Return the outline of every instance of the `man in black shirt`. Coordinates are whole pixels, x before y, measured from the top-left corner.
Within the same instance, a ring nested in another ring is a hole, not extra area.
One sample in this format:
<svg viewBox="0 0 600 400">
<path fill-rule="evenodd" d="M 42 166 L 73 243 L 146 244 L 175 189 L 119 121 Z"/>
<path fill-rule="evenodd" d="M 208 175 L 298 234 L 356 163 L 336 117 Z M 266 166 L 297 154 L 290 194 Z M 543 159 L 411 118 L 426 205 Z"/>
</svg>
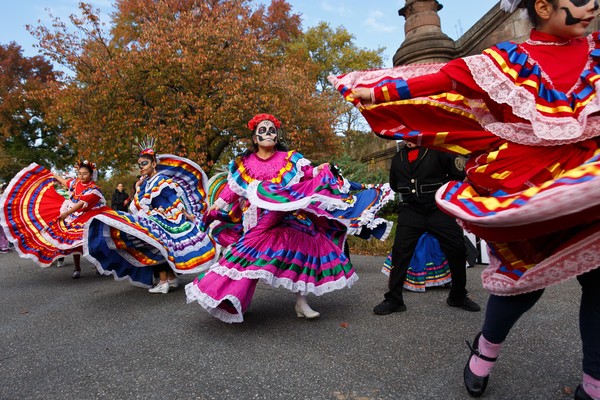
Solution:
<svg viewBox="0 0 600 400">
<path fill-rule="evenodd" d="M 394 156 L 390 171 L 390 187 L 402 196 L 402 201 L 399 207 L 396 234 L 392 251 L 392 267 L 389 279 L 389 289 L 383 301 L 373 309 L 375 314 L 383 315 L 407 310 L 402 297 L 402 291 L 408 268 L 419 238 L 425 231 L 435 236 L 447 258 L 452 277 L 452 287 L 447 301 L 448 305 L 470 311 L 479 311 L 480 307 L 466 295 L 466 250 L 463 231 L 458 225 L 455 219 L 439 209 L 435 201 L 435 192 L 445 183 L 451 180 L 463 180 L 465 176 L 464 171 L 464 158 L 430 149 L 422 148 L 408 142 Z"/>
<path fill-rule="evenodd" d="M 111 202 L 111 206 L 114 210 L 121 211 L 127 211 L 130 200 L 128 194 L 124 191 L 124 187 L 122 183 L 118 183 L 117 187 L 114 192 L 112 196 Z"/>
</svg>

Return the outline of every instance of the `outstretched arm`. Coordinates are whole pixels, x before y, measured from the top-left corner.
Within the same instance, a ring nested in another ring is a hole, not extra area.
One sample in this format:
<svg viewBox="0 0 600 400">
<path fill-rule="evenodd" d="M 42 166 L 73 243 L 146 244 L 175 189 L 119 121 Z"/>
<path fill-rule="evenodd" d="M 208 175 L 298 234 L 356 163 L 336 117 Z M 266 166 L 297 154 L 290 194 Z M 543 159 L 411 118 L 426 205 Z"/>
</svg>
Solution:
<svg viewBox="0 0 600 400">
<path fill-rule="evenodd" d="M 62 186 L 67 187 L 68 187 L 68 183 L 67 185 L 68 180 L 56 174 L 53 174 L 54 179 L 59 182 Z"/>
<path fill-rule="evenodd" d="M 223 189 L 219 195 L 218 199 L 208 208 L 207 213 L 217 210 L 225 208 L 227 205 L 232 204 L 238 201 L 242 197 L 232 191 L 228 183 Z"/>
<path fill-rule="evenodd" d="M 361 100 L 362 104 L 377 104 L 386 102 L 410 99 L 411 98 L 438 94 L 450 91 L 455 89 L 455 83 L 445 72 L 441 71 L 433 74 L 413 78 L 406 80 L 400 78 L 372 88 L 354 88 L 349 97 Z"/>
</svg>

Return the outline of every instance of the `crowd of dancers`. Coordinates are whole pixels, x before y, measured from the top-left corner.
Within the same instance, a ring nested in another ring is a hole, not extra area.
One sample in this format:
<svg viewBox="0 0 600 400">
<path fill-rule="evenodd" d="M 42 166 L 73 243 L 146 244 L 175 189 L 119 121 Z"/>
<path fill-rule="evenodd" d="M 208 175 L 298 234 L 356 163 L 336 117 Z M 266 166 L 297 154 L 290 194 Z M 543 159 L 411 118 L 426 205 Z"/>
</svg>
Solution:
<svg viewBox="0 0 600 400">
<path fill-rule="evenodd" d="M 108 208 L 99 187 L 95 183 L 96 165 L 86 160 L 77 165 L 77 178 L 65 179 L 34 163 L 15 176 L 3 194 L 1 223 L 18 253 L 45 267 L 72 254 L 75 265 L 72 278 L 80 278 L 80 259 L 82 255 L 94 265 L 98 273 L 148 289 L 150 293 L 166 293 L 179 285 L 178 274 L 200 274 L 186 289 L 187 302 L 197 302 L 211 314 L 226 322 L 242 322 L 258 281 L 289 290 L 296 295 L 295 310 L 298 317 L 315 318 L 320 314 L 311 309 L 307 301 L 307 294 L 319 295 L 351 286 L 358 278 L 344 250 L 347 233 L 384 240 L 390 231 L 391 223 L 377 216 L 377 211 L 395 195 L 386 184 L 361 188 L 359 192 L 349 190 L 352 185 L 326 163 L 315 167 L 298 152 L 287 150 L 279 140 L 281 123 L 271 114 L 258 114 L 248 123 L 253 143 L 251 148 L 231 162 L 226 178 L 209 184 L 206 174 L 197 164 L 186 158 L 155 152 L 156 142 L 152 138 L 142 142 L 137 160 L 140 176 L 127 212 Z M 57 184 L 67 189 L 67 199 L 54 189 Z"/>
<path fill-rule="evenodd" d="M 441 64 L 426 64 L 348 73 L 329 79 L 344 97 L 355 104 L 378 136 L 466 156 L 466 180 L 450 182 L 436 192 L 437 205 L 488 244 L 490 264 L 482 274 L 483 285 L 490 293 L 482 328 L 475 336 L 464 371 L 464 383 L 470 396 L 483 396 L 501 348 L 515 322 L 537 302 L 547 286 L 575 277 L 581 285 L 580 330 L 582 342 L 582 379 L 573 396 L 578 400 L 600 399 L 600 119 L 600 33 L 586 33 L 599 8 L 597 0 L 501 0 L 501 8 L 510 13 L 521 7 L 534 27 L 524 43 L 503 42 L 476 55 Z M 375 213 L 392 196 L 389 187 L 368 188 L 351 195 L 350 184 L 328 164 L 314 166 L 299 153 L 282 148 L 278 140 L 279 121 L 270 114 L 259 114 L 249 122 L 254 147 L 232 161 L 215 200 L 207 204 L 207 177 L 196 164 L 181 157 L 155 154 L 152 142 L 145 145 L 137 160 L 141 175 L 128 213 L 109 209 L 92 178 L 96 166 L 86 161 L 79 164 L 77 179 L 64 180 L 34 163 L 20 173 L 9 184 L 2 198 L 2 226 L 20 254 L 46 267 L 59 257 L 85 255 L 99 271 L 163 294 L 178 284 L 176 273 L 200 273 L 185 289 L 188 302 L 197 302 L 215 317 L 227 322 L 242 322 L 258 281 L 294 292 L 297 317 L 316 318 L 320 314 L 308 305 L 307 294 L 320 295 L 353 285 L 358 278 L 343 248 L 348 232 L 383 237 L 390 226 Z M 70 189 L 67 201 L 53 188 L 56 181 Z M 78 260 L 72 277 L 78 277 Z"/>
</svg>

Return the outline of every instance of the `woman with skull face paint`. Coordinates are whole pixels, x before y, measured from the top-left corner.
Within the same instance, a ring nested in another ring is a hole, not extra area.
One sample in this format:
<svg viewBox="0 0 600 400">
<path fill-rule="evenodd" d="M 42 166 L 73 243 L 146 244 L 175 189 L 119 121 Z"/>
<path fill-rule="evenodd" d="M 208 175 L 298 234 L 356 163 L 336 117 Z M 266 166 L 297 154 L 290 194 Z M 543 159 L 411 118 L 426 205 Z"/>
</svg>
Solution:
<svg viewBox="0 0 600 400">
<path fill-rule="evenodd" d="M 438 206 L 459 219 L 464 227 L 486 240 L 490 248 L 490 265 L 482 275 L 484 287 L 491 292 L 482 332 L 476 336 L 464 374 L 465 385 L 472 396 L 482 396 L 502 344 L 515 322 L 538 301 L 545 287 L 576 276 L 582 287 L 580 315 L 580 328 L 583 345 L 583 381 L 574 394 L 576 399 L 600 399 L 600 224 L 600 99 L 598 85 L 600 78 L 600 36 L 598 32 L 586 36 L 586 31 L 598 11 L 597 0 L 502 0 L 501 7 L 508 12 L 524 7 L 534 27 L 528 40 L 520 44 L 508 42 L 491 47 L 481 54 L 441 64 L 405 66 L 380 71 L 358 71 L 330 79 L 337 89 L 358 107 L 376 133 L 383 138 L 405 140 L 469 157 L 466 182 L 451 182 L 437 192 Z"/>
<path fill-rule="evenodd" d="M 283 287 L 296 294 L 295 311 L 298 317 L 310 319 L 321 315 L 307 304 L 306 296 L 310 293 L 318 295 L 351 286 L 358 278 L 343 250 L 347 227 L 328 210 L 348 208 L 340 182 L 326 163 L 313 169 L 308 160 L 296 151 L 285 151 L 278 138 L 279 121 L 271 114 L 258 114 L 247 125 L 253 133 L 253 150 L 233 160 L 229 167 L 227 184 L 210 210 L 208 224 L 222 213 L 242 221 L 243 231 L 240 239 L 233 243 L 220 243 L 229 246 L 220 260 L 207 273 L 186 286 L 187 302 L 196 301 L 212 315 L 228 323 L 242 322 L 244 313 L 249 306 L 258 280 L 274 287 Z"/>
<path fill-rule="evenodd" d="M 14 177 L 3 194 L 1 202 L 2 206 L 1 223 L 9 239 L 13 242 L 20 256 L 32 259 L 42 267 L 49 267 L 55 259 L 62 259 L 65 255 L 73 254 L 74 264 L 73 279 L 79 279 L 81 272 L 80 261 L 81 257 L 85 223 L 96 214 L 108 209 L 100 189 L 94 182 L 97 171 L 95 164 L 83 159 L 77 165 L 77 178 L 66 179 L 34 163 L 25 168 Z M 69 190 L 67 199 L 57 192 L 54 187 L 55 180 Z"/>
<path fill-rule="evenodd" d="M 214 242 L 204 230 L 200 220 L 207 207 L 205 203 L 207 178 L 201 168 L 191 160 L 171 155 L 155 155 L 153 139 L 141 144 L 142 150 L 137 161 L 141 177 L 136 184 L 136 190 L 128 213 L 112 210 L 95 216 L 87 226 L 84 248 L 85 256 L 105 274 L 112 274 L 116 280 L 129 280 L 134 286 L 152 287 L 154 274 L 159 274 L 159 283 L 149 289 L 150 293 L 166 294 L 180 284 L 175 273 L 197 273 L 208 268 L 217 258 Z"/>
</svg>

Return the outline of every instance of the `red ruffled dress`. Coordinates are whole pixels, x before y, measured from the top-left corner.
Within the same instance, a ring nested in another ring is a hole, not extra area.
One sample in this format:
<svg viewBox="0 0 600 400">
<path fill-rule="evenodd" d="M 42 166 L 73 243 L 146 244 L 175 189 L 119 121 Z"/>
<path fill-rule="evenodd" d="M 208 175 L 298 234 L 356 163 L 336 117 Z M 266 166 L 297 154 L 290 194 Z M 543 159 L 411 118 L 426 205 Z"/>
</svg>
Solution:
<svg viewBox="0 0 600 400">
<path fill-rule="evenodd" d="M 1 198 L 2 211 L 0 215 L 0 221 L 8 239 L 15 244 L 15 248 L 22 257 L 31 259 L 44 268 L 50 266 L 55 259 L 71 254 L 82 254 L 84 225 L 91 217 L 109 209 L 99 187 L 94 182 L 84 183 L 76 179 L 67 180 L 70 198 L 66 199 L 54 189 L 55 181 L 51 172 L 43 167 L 33 163 L 21 171 L 12 179 Z M 58 218 L 62 212 L 72 207 L 79 202 L 84 202 L 84 206 L 76 212 L 71 214 L 63 221 Z"/>
<path fill-rule="evenodd" d="M 366 105 L 353 100 L 378 136 L 389 139 L 404 139 L 418 144 L 467 156 L 467 182 L 451 182 L 439 190 L 436 197 L 441 208 L 458 218 L 464 227 L 487 241 L 490 249 L 490 265 L 483 273 L 483 285 L 496 295 L 512 295 L 536 290 L 597 268 L 600 263 L 600 99 L 598 95 L 600 75 L 600 41 L 597 33 L 568 41 L 533 30 L 527 43 L 504 42 L 485 50 L 483 54 L 455 60 L 448 63 L 407 66 L 381 70 L 356 72 L 329 79 L 343 95 L 348 95 L 353 88 L 370 87 L 374 103 Z"/>
</svg>

